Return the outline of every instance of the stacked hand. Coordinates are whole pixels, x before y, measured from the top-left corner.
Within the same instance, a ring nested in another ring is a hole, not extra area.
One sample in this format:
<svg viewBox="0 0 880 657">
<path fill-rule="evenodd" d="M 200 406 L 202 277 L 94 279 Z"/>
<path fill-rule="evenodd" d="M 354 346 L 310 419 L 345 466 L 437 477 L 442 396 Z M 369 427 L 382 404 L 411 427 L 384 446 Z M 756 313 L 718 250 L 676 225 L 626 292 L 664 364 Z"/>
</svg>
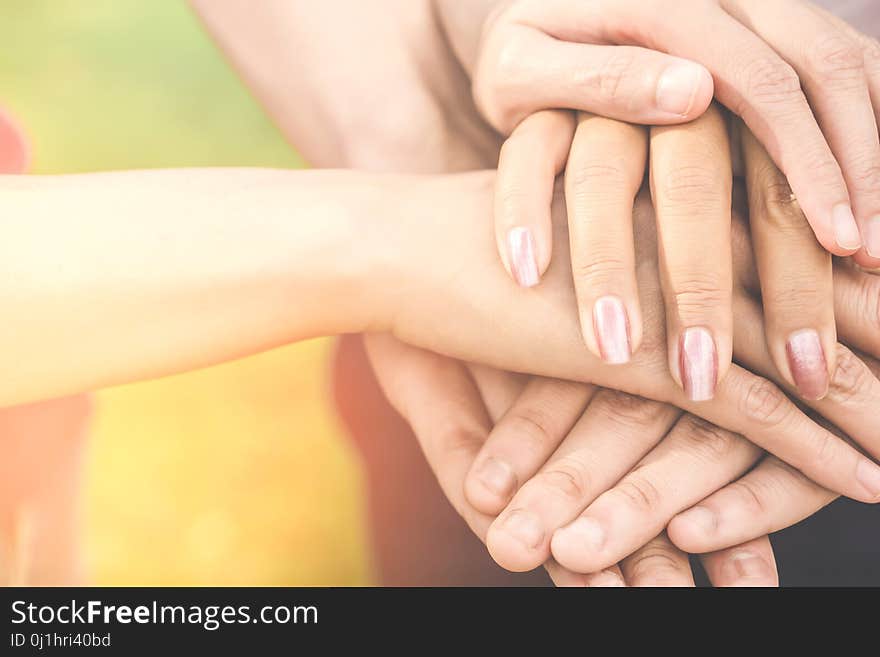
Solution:
<svg viewBox="0 0 880 657">
<path fill-rule="evenodd" d="M 611 15 L 594 16 L 595 2 L 439 3 L 440 28 L 429 2 L 400 2 L 394 14 L 422 32 L 402 40 L 383 32 L 384 48 L 320 57 L 327 40 L 293 47 L 275 40 L 261 56 L 275 63 L 277 86 L 253 68 L 253 56 L 215 16 L 213 26 L 288 134 L 297 137 L 304 110 L 300 94 L 288 89 L 304 50 L 341 71 L 315 82 L 325 138 L 313 142 L 348 145 L 341 151 L 304 150 L 315 164 L 430 172 L 491 166 L 498 160 L 498 131 L 511 135 L 500 164 L 499 183 L 486 174 L 412 184 L 413 234 L 401 281 L 419 272 L 420 297 L 406 300 L 387 334 L 367 337 L 370 356 L 388 397 L 412 425 L 449 499 L 504 566 L 521 571 L 544 563 L 558 583 L 691 582 L 682 550 L 701 553 L 714 584 L 774 583 L 775 567 L 766 534 L 809 516 L 840 493 L 868 502 L 880 501 L 880 469 L 846 441 L 880 457 L 878 337 L 880 282 L 845 262 L 834 265 L 818 245 L 876 268 L 878 146 L 874 110 L 878 89 L 873 42 L 804 3 L 714 2 L 601 4 Z M 741 151 L 746 167 L 752 243 L 740 217 L 731 224 L 732 165 Z M 706 112 L 714 91 L 718 99 L 747 123 L 730 141 L 719 109 Z M 642 182 L 648 143 L 657 220 L 645 194 L 631 207 Z M 568 230 L 553 179 L 567 165 Z M 471 84 L 447 49 L 447 37 L 474 78 L 477 108 L 467 100 Z M 359 33 L 385 29 L 353 2 Z M 669 125 L 701 117 L 696 123 L 646 130 L 613 119 Z M 520 290 L 495 260 L 496 247 L 516 280 L 536 288 Z M 353 121 L 349 108 L 370 97 L 370 110 Z M 435 326 L 440 313 L 456 320 L 455 332 Z M 348 86 L 332 82 L 354 69 L 360 73 Z M 497 241 L 485 224 L 496 208 Z M 808 33 L 797 35 L 777 28 L 795 23 Z M 783 393 L 802 394 L 807 413 Z M 494 8 L 478 40 L 481 13 Z M 799 57 L 794 44 L 819 44 Z M 260 15 L 235 16 L 238 27 Z M 485 362 L 499 369 L 467 366 L 466 361 Z M 547 375 L 529 379 L 503 370 Z"/>
</svg>

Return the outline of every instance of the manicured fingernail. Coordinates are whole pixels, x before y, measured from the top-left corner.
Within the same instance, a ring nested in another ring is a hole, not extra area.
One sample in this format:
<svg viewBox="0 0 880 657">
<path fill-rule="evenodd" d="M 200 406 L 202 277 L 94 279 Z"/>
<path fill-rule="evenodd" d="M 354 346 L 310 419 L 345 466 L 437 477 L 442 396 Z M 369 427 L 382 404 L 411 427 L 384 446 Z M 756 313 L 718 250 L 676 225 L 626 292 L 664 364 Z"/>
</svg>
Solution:
<svg viewBox="0 0 880 657">
<path fill-rule="evenodd" d="M 865 229 L 865 248 L 868 255 L 875 258 L 880 258 L 880 217 L 874 217 L 867 222 Z"/>
<path fill-rule="evenodd" d="M 656 102 L 659 109 L 668 113 L 681 116 L 687 115 L 691 110 L 702 83 L 703 73 L 701 67 L 684 62 L 680 62 L 671 65 L 665 69 L 658 81 L 656 92 Z"/>
<path fill-rule="evenodd" d="M 624 304 L 619 298 L 612 296 L 600 297 L 595 303 L 593 310 L 593 323 L 599 349 L 602 359 L 611 364 L 621 364 L 629 362 L 631 358 L 631 351 L 628 316 Z"/>
<path fill-rule="evenodd" d="M 858 464 L 856 471 L 856 476 L 858 480 L 862 485 L 870 494 L 873 498 L 880 498 L 880 467 L 871 461 L 864 459 Z"/>
<path fill-rule="evenodd" d="M 508 239 L 509 261 L 513 275 L 517 283 L 523 287 L 531 287 L 537 285 L 539 281 L 539 275 L 534 238 L 530 230 L 524 227 L 515 227 L 508 232 Z"/>
<path fill-rule="evenodd" d="M 737 552 L 732 555 L 728 564 L 728 580 L 739 584 L 754 585 L 755 580 L 762 580 L 766 581 L 772 578 L 772 571 L 769 567 L 766 561 L 755 555 L 747 552 Z"/>
<path fill-rule="evenodd" d="M 506 500 L 511 496 L 514 491 L 516 483 L 516 478 L 510 466 L 506 463 L 498 460 L 492 457 L 487 457 L 477 470 L 477 476 L 479 480 L 485 488 Z"/>
<path fill-rule="evenodd" d="M 820 400 L 827 394 L 830 379 L 824 352 L 818 333 L 811 329 L 805 329 L 791 334 L 786 344 L 786 352 L 789 365 L 794 381 L 799 393 L 805 398 L 811 400 Z"/>
<path fill-rule="evenodd" d="M 851 208 L 847 204 L 836 205 L 832 212 L 832 221 L 836 242 L 842 248 L 848 250 L 852 250 L 860 248 L 861 244 L 861 239 L 857 225 Z"/>
<path fill-rule="evenodd" d="M 530 549 L 534 549 L 542 544 L 544 537 L 544 531 L 538 519 L 533 512 L 523 510 L 516 510 L 511 513 L 503 523 L 501 529 L 510 536 Z"/>
<path fill-rule="evenodd" d="M 701 327 L 693 327 L 685 330 L 681 335 L 679 349 L 679 360 L 680 374 L 684 390 L 689 399 L 693 401 L 705 401 L 713 398 L 717 380 L 718 365 L 717 360 L 717 352 L 714 340 L 709 330 Z"/>
<path fill-rule="evenodd" d="M 606 570 L 589 576 L 586 583 L 590 587 L 625 587 L 625 583 L 620 575 L 615 572 Z"/>
<path fill-rule="evenodd" d="M 697 528 L 700 532 L 708 536 L 714 533 L 717 527 L 717 518 L 714 512 L 703 506 L 696 506 L 678 515 L 679 522 L 686 522 L 691 524 Z"/>
<path fill-rule="evenodd" d="M 598 552 L 604 545 L 606 538 L 605 530 L 598 522 L 590 518 L 584 517 L 580 517 L 565 527 L 558 529 L 554 536 L 554 543 L 561 540 L 576 545 L 578 549 Z"/>
</svg>

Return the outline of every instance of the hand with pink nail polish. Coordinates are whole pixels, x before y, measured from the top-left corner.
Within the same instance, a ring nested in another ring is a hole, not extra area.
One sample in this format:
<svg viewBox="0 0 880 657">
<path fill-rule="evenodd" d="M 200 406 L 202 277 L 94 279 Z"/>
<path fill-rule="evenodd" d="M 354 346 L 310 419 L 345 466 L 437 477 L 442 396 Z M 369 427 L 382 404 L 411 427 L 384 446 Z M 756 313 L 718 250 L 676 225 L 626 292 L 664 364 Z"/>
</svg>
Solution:
<svg viewBox="0 0 880 657">
<path fill-rule="evenodd" d="M 504 144 L 499 161 L 494 205 L 497 242 L 503 259 L 517 283 L 527 279 L 530 287 L 538 284 L 536 273 L 547 271 L 552 247 L 551 206 L 555 176 L 564 169 L 571 266 L 583 339 L 590 351 L 610 364 L 627 364 L 643 342 L 644 330 L 637 280 L 632 215 L 633 202 L 646 178 L 649 140 L 651 145 L 650 180 L 657 220 L 670 372 L 692 401 L 709 401 L 732 362 L 732 261 L 730 238 L 732 172 L 727 130 L 720 110 L 716 105 L 687 125 L 649 129 L 583 113 L 544 110 L 526 118 Z M 532 294 L 542 293 L 539 285 Z"/>
</svg>

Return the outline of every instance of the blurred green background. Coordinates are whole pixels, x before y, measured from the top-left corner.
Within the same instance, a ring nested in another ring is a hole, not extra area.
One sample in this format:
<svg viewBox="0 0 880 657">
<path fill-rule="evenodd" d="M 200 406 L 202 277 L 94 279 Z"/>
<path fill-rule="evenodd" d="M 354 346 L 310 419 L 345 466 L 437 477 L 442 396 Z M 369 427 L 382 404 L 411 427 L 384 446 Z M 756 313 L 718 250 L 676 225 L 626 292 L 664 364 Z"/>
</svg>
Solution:
<svg viewBox="0 0 880 657">
<path fill-rule="evenodd" d="M 362 480 L 353 450 L 349 448 L 334 417 L 328 394 L 330 340 L 316 340 L 196 373 L 100 392 L 87 465 L 86 556 L 91 582 L 104 585 L 318 585 L 360 585 L 372 581 L 363 515 Z M 3 0 L 0 24 L 0 104 L 10 109 L 25 129 L 33 146 L 32 173 L 60 173 L 152 167 L 241 166 L 301 167 L 303 161 L 289 148 L 223 59 L 183 0 Z"/>
</svg>

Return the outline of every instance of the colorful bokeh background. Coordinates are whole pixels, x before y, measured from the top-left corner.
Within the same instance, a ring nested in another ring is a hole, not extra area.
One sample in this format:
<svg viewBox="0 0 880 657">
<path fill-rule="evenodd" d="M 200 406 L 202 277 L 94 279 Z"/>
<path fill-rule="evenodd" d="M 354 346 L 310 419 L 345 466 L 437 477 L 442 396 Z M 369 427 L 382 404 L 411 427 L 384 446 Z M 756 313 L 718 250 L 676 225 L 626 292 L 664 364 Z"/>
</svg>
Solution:
<svg viewBox="0 0 880 657">
<path fill-rule="evenodd" d="M 328 358 L 333 342 L 316 340 L 195 373 L 99 392 L 86 472 L 85 551 L 90 582 L 103 585 L 359 585 L 372 583 L 364 516 L 363 482 L 354 450 L 347 444 L 330 402 Z M 303 163 L 274 128 L 209 39 L 184 0 L 3 0 L 0 24 L 0 102 L 18 118 L 33 145 L 32 172 L 44 174 L 155 167 L 228 166 L 302 167 Z"/>
</svg>

